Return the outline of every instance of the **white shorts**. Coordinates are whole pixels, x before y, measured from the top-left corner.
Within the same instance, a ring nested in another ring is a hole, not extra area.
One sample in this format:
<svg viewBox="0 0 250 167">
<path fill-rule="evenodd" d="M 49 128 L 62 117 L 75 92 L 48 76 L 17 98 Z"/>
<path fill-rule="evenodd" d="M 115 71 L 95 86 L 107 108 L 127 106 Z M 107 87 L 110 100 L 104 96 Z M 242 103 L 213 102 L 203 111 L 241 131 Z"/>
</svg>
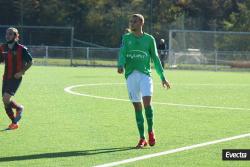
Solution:
<svg viewBox="0 0 250 167">
<path fill-rule="evenodd" d="M 152 96 L 153 92 L 153 85 L 152 78 L 149 76 L 145 74 L 138 71 L 133 71 L 128 77 L 126 83 L 127 81 L 127 85 L 129 97 L 132 103 L 133 102 L 140 102 L 142 101 L 142 97 L 147 96 Z"/>
</svg>

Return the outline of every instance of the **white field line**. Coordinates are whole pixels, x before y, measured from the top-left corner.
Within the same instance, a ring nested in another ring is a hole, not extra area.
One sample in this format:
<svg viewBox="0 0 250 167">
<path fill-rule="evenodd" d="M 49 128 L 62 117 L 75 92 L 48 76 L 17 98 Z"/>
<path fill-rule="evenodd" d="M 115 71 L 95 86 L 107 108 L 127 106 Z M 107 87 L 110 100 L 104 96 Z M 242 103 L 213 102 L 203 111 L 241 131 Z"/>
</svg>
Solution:
<svg viewBox="0 0 250 167">
<path fill-rule="evenodd" d="M 72 90 L 73 88 L 82 87 L 96 86 L 113 85 L 124 85 L 124 83 L 97 83 L 95 84 L 83 84 L 70 86 L 65 88 L 64 91 L 71 94 L 81 96 L 90 97 L 100 99 L 108 100 L 123 101 L 127 102 L 131 101 L 127 99 L 116 98 L 100 96 L 92 95 L 84 93 L 79 93 L 75 91 Z M 195 108 L 199 108 L 216 109 L 233 110 L 250 111 L 250 109 L 248 108 L 230 107 L 216 106 L 198 105 L 187 104 L 173 103 L 155 102 L 152 103 L 155 104 L 164 105 L 173 106 L 184 107 Z"/>
<path fill-rule="evenodd" d="M 150 154 L 145 155 L 136 157 L 123 160 L 109 163 L 104 164 L 95 166 L 96 167 L 111 167 L 116 166 L 133 162 L 143 160 L 161 156 L 171 154 L 185 151 L 203 147 L 220 143 L 234 140 L 242 138 L 250 137 L 250 133 L 246 133 L 248 134 L 243 134 L 231 137 L 221 139 L 207 142 L 193 145 L 179 148 L 174 149 L 161 152 Z"/>
<path fill-rule="evenodd" d="M 224 86 L 222 87 L 227 86 L 231 86 L 229 87 L 236 86 L 243 86 L 250 87 L 250 83 L 248 84 L 243 83 L 239 84 L 228 83 L 228 84 L 212 83 L 174 83 L 176 84 L 172 83 L 170 84 L 173 85 L 188 86 Z M 125 83 L 96 83 L 92 84 L 92 83 L 90 84 L 86 84 L 74 85 L 76 86 L 80 86 L 84 87 L 83 86 L 87 87 L 90 86 L 99 86 L 114 85 L 125 85 Z M 158 84 L 156 85 L 160 85 L 162 84 Z"/>
<path fill-rule="evenodd" d="M 236 136 L 221 139 L 203 143 L 193 145 L 174 149 L 161 152 L 157 153 L 150 154 L 132 158 L 127 159 L 119 161 L 95 166 L 96 167 L 110 167 L 129 163 L 146 159 L 149 159 L 155 157 L 166 155 L 175 153 L 194 149 L 216 144 L 220 143 L 234 140 L 242 138 L 250 137 L 250 133 L 246 133 L 248 134 L 244 134 Z M 72 91 L 73 88 L 91 86 L 115 85 L 124 85 L 124 83 L 98 83 L 96 84 L 84 84 L 71 86 L 64 89 L 65 92 L 75 95 L 76 95 L 95 98 L 109 100 L 124 101 L 128 102 L 130 100 L 115 98 L 107 97 L 91 95 L 82 93 L 77 93 L 79 92 Z M 203 108 L 216 109 L 238 110 L 246 110 L 250 111 L 250 109 L 244 108 L 225 107 L 215 106 L 194 105 L 183 104 L 167 103 L 158 102 L 154 102 L 154 104 L 168 105 L 172 106 L 189 107 Z M 209 86 L 211 84 L 201 84 L 205 86 Z M 249 86 L 247 85 L 242 85 L 245 86 Z M 186 85 L 188 84 L 184 84 L 182 85 Z"/>
</svg>

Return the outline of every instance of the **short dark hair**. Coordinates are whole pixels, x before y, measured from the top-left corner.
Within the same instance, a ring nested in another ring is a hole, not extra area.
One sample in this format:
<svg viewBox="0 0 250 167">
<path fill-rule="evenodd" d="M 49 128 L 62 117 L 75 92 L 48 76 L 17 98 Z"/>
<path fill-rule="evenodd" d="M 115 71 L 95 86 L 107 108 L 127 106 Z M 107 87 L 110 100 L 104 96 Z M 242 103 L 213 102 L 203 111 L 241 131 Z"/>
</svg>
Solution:
<svg viewBox="0 0 250 167">
<path fill-rule="evenodd" d="M 141 14 L 133 14 L 132 17 L 136 17 L 139 18 L 142 23 L 144 23 L 144 16 Z"/>
</svg>

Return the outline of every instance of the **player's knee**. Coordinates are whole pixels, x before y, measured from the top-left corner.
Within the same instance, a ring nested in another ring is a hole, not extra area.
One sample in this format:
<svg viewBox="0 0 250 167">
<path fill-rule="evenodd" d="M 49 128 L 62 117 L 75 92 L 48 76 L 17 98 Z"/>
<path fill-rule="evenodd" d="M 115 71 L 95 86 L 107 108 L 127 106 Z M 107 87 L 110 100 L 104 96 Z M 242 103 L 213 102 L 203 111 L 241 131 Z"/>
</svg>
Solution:
<svg viewBox="0 0 250 167">
<path fill-rule="evenodd" d="M 143 102 L 144 108 L 151 106 L 151 96 L 144 96 L 143 98 Z"/>
<path fill-rule="evenodd" d="M 141 111 L 142 110 L 142 106 L 141 102 L 133 102 L 133 104 L 135 111 Z"/>
<path fill-rule="evenodd" d="M 144 103 L 144 108 L 151 108 L 151 103 Z"/>
<path fill-rule="evenodd" d="M 135 112 L 136 111 L 141 111 L 142 110 L 142 106 L 140 105 L 134 105 Z"/>
<path fill-rule="evenodd" d="M 4 104 L 4 105 L 8 105 L 10 102 L 10 98 L 6 96 L 3 96 L 2 100 Z"/>
</svg>

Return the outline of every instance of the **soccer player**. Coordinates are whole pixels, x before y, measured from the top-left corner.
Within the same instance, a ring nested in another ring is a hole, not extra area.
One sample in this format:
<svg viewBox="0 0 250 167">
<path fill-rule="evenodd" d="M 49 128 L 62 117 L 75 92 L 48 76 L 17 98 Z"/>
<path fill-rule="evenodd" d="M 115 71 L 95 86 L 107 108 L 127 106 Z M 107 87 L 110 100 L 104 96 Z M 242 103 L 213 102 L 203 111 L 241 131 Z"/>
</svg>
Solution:
<svg viewBox="0 0 250 167">
<path fill-rule="evenodd" d="M 0 61 L 5 63 L 5 67 L 3 76 L 2 89 L 2 99 L 4 104 L 5 110 L 8 116 L 12 122 L 8 127 L 11 131 L 18 128 L 18 122 L 20 121 L 23 110 L 24 112 L 24 108 L 23 106 L 18 104 L 12 99 L 11 99 L 15 94 L 22 81 L 22 78 L 26 71 L 31 67 L 32 63 L 32 58 L 26 47 L 18 43 L 19 37 L 18 29 L 11 27 L 6 30 L 6 43 L 1 45 L 0 46 Z M 15 108 L 16 112 L 14 115 L 13 109 Z"/>
<path fill-rule="evenodd" d="M 148 128 L 148 135 L 149 139 L 148 141 L 150 146 L 154 146 L 156 142 L 153 127 L 153 109 L 151 103 L 152 96 L 153 92 L 153 84 L 151 76 L 151 72 L 150 63 L 153 59 L 155 69 L 160 77 L 162 82 L 163 87 L 170 88 L 170 84 L 165 78 L 162 66 L 161 66 L 157 51 L 156 44 L 154 37 L 144 32 L 143 33 L 144 17 L 140 14 L 133 14 L 130 20 L 130 26 L 131 32 L 124 35 L 123 37 L 122 46 L 120 50 L 118 64 L 118 73 L 122 74 L 125 68 L 125 75 L 129 97 L 134 106 L 135 112 L 136 121 L 140 137 L 139 143 L 137 144 L 136 148 L 142 148 L 147 146 L 147 142 L 145 138 L 144 131 L 144 120 L 142 110 L 142 105 L 141 101 L 143 101 Z"/>
</svg>

